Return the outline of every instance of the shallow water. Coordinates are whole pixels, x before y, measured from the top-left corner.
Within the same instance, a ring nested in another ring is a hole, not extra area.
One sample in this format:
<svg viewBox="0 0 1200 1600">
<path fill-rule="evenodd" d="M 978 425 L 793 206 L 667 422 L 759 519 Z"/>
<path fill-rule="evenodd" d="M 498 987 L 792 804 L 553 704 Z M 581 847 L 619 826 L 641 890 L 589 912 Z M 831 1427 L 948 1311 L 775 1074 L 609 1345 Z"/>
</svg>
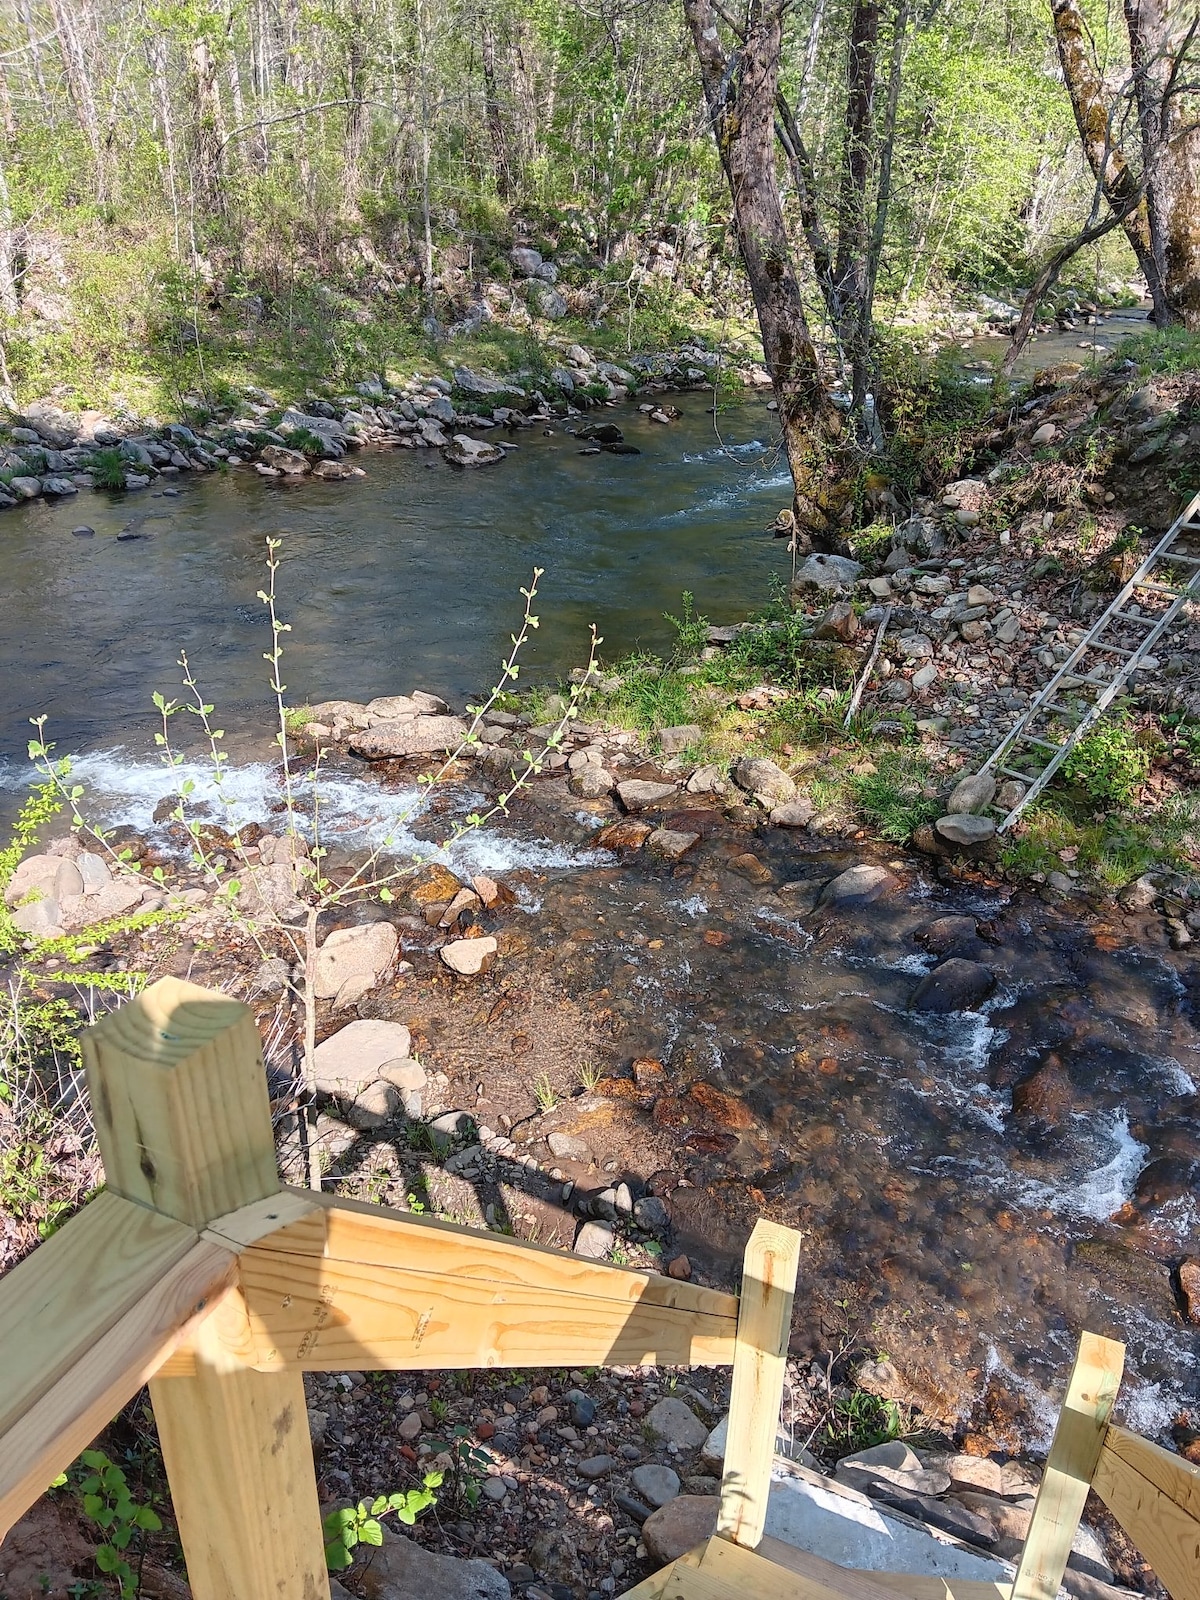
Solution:
<svg viewBox="0 0 1200 1600">
<path fill-rule="evenodd" d="M 498 664 L 522 613 L 521 590 L 535 565 L 545 568 L 538 605 L 541 624 L 522 657 L 525 673 L 558 674 L 587 660 L 589 624 L 599 626 L 608 660 L 638 645 L 661 647 L 671 635 L 662 612 L 677 614 L 685 588 L 713 621 L 736 621 L 768 600 L 772 575 L 786 576 L 784 546 L 763 532 L 789 494 L 786 464 L 772 448 L 776 422 L 763 403 L 747 402 L 713 424 L 708 393 L 680 396 L 684 419 L 670 427 L 650 423 L 631 406 L 607 413 L 644 452 L 638 456 L 580 455 L 581 444 L 557 427 L 549 438 L 534 428 L 514 436 L 520 448 L 495 467 L 464 473 L 433 452 L 373 449 L 358 454 L 368 477 L 339 485 L 306 481 L 290 487 L 247 471 L 178 480 L 179 499 L 154 493 L 92 494 L 11 513 L 2 522 L 4 583 L 0 596 L 0 761 L 19 761 L 29 737 L 28 718 L 44 713 L 62 749 L 153 748 L 152 691 L 176 692 L 183 649 L 228 728 L 259 721 L 266 702 L 268 632 L 261 602 L 267 534 L 284 539 L 278 607 L 293 629 L 284 639 L 289 700 L 370 697 L 424 686 L 458 701 L 498 681 Z M 70 529 L 85 521 L 96 529 L 92 539 L 73 538 Z M 138 539 L 116 537 L 130 524 Z"/>
</svg>

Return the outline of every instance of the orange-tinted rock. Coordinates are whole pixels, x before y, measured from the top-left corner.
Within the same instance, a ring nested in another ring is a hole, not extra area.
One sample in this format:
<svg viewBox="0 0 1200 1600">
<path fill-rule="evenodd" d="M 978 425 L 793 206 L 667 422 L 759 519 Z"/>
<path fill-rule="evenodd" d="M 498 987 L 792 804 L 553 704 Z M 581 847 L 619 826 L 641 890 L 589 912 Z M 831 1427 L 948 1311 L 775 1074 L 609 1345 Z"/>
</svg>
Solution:
<svg viewBox="0 0 1200 1600">
<path fill-rule="evenodd" d="M 725 1128 L 742 1129 L 752 1127 L 754 1120 L 752 1114 L 741 1100 L 705 1082 L 697 1082 L 689 1088 L 688 1095 L 707 1115 L 712 1121 Z"/>
<path fill-rule="evenodd" d="M 410 898 L 416 905 L 423 907 L 437 903 L 450 904 L 463 886 L 453 872 L 441 864 L 431 864 L 418 875 L 410 892 Z"/>
<path fill-rule="evenodd" d="M 665 1068 L 662 1062 L 656 1058 L 636 1058 L 632 1064 L 633 1079 L 640 1089 L 654 1089 L 660 1086 L 665 1075 Z"/>
<path fill-rule="evenodd" d="M 630 820 L 623 820 L 605 827 L 597 836 L 597 843 L 603 848 L 614 851 L 640 849 L 654 830 L 649 825 Z"/>
<path fill-rule="evenodd" d="M 649 1557 L 657 1567 L 665 1566 L 702 1543 L 715 1532 L 719 1501 L 719 1496 L 679 1495 L 651 1515 L 643 1525 L 642 1535 Z"/>
<path fill-rule="evenodd" d="M 755 885 L 762 885 L 772 882 L 772 874 L 769 868 L 758 858 L 749 852 L 732 858 L 728 864 L 729 868 Z"/>
<path fill-rule="evenodd" d="M 1179 1269 L 1180 1288 L 1183 1296 L 1187 1320 L 1193 1324 L 1200 1325 L 1200 1259 L 1192 1258 L 1184 1262 Z"/>
<path fill-rule="evenodd" d="M 681 1280 L 688 1280 L 691 1275 L 690 1261 L 686 1255 L 680 1254 L 672 1259 L 668 1264 L 668 1272 L 671 1277 Z"/>
<path fill-rule="evenodd" d="M 1012 1112 L 1014 1119 L 1025 1121 L 1035 1120 L 1051 1126 L 1059 1126 L 1070 1113 L 1074 1102 L 1074 1090 L 1069 1074 L 1057 1053 L 1050 1053 L 1034 1071 L 1014 1086 L 1012 1093 Z"/>
</svg>

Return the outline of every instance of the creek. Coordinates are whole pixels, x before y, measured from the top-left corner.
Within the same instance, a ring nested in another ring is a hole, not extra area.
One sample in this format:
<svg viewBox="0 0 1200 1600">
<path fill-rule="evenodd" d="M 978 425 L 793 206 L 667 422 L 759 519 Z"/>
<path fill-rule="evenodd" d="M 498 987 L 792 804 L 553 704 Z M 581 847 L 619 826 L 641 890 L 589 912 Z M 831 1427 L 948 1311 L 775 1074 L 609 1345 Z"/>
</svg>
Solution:
<svg viewBox="0 0 1200 1600">
<path fill-rule="evenodd" d="M 1166 947 L 1159 921 L 1065 914 L 1008 889 L 943 885 L 929 866 L 897 858 L 894 890 L 872 905 L 834 915 L 813 910 L 815 886 L 871 852 L 784 830 L 740 831 L 715 815 L 702 845 L 678 867 L 615 860 L 591 842 L 600 817 L 553 779 L 517 806 L 510 824 L 456 846 L 455 866 L 512 875 L 522 936 L 513 982 L 563 984 L 583 1012 L 600 1004 L 612 1019 L 608 1069 L 639 1055 L 663 1059 L 676 1105 L 692 1084 L 716 1086 L 745 1109 L 734 1127 L 674 1126 L 670 1135 L 695 1187 L 677 1192 L 676 1224 L 685 1245 L 733 1262 L 748 1211 L 765 1203 L 808 1237 L 798 1306 L 822 1307 L 801 1332 L 827 1348 L 839 1310 L 952 1410 L 983 1394 L 979 1426 L 1041 1442 L 1080 1326 L 1118 1335 L 1131 1345 L 1121 1415 L 1141 1432 L 1161 1433 L 1181 1406 L 1200 1402 L 1200 1331 L 1183 1325 L 1169 1273 L 1182 1257 L 1200 1253 L 1200 979 L 1194 959 Z M 153 809 L 188 775 L 207 787 L 201 761 L 169 774 L 154 756 L 151 690 L 174 692 L 178 651 L 186 649 L 239 754 L 229 785 L 243 816 L 263 818 L 278 796 L 265 748 L 263 565 L 266 535 L 282 535 L 287 698 L 367 697 L 425 687 L 460 701 L 493 680 L 532 566 L 547 568 L 525 671 L 554 676 L 586 659 L 587 624 L 599 625 L 606 657 L 667 643 L 683 589 L 713 622 L 735 621 L 766 601 L 788 558 L 763 530 L 786 498 L 787 468 L 770 446 L 774 417 L 757 401 L 721 415 L 719 440 L 703 394 L 681 396 L 682 421 L 665 429 L 626 409 L 615 414 L 641 456 L 583 455 L 567 434 L 519 433 L 518 450 L 497 468 L 465 474 L 422 452 L 365 452 L 365 481 L 280 487 L 246 472 L 181 481 L 179 497 L 93 495 L 4 517 L 6 586 L 0 597 L 0 799 L 10 815 L 30 774 L 23 756 L 29 717 L 44 712 L 61 751 L 75 751 L 91 814 L 154 834 Z M 970 919 L 951 951 L 992 966 L 998 988 L 979 1009 L 939 1015 L 910 1010 L 911 993 L 936 959 L 913 934 L 944 914 Z M 348 848 L 388 834 L 401 852 L 417 845 L 401 817 L 411 797 L 342 763 L 331 774 L 324 801 L 327 824 Z M 662 1157 L 653 1117 L 631 1113 L 616 1134 L 627 1170 L 648 1175 Z M 769 867 L 770 883 L 752 884 L 729 863 L 749 848 Z M 1067 335 L 1033 347 L 1038 363 L 1078 343 Z M 86 518 L 95 537 L 72 537 Z"/>
</svg>

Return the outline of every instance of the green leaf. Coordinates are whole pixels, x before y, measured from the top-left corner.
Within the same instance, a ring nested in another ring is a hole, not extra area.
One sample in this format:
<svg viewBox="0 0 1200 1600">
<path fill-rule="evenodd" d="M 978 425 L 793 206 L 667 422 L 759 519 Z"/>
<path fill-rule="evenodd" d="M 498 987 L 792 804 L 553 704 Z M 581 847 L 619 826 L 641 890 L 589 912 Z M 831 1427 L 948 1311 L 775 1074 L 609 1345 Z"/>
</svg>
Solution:
<svg viewBox="0 0 1200 1600">
<path fill-rule="evenodd" d="M 376 1517 L 384 1513 L 388 1508 L 389 1503 L 388 1496 L 379 1496 L 371 1503 L 370 1508 L 371 1515 Z"/>
<path fill-rule="evenodd" d="M 368 1518 L 362 1525 L 360 1532 L 361 1543 L 373 1546 L 381 1546 L 383 1542 L 383 1533 L 381 1523 L 374 1518 Z"/>
<path fill-rule="evenodd" d="M 132 1537 L 133 1529 L 128 1523 L 121 1523 L 112 1534 L 110 1541 L 115 1548 L 122 1550 L 127 1548 Z"/>
<path fill-rule="evenodd" d="M 156 1512 L 148 1506 L 142 1506 L 137 1508 L 134 1514 L 134 1521 L 136 1525 L 146 1531 L 153 1532 L 161 1531 L 162 1521 Z"/>
<path fill-rule="evenodd" d="M 103 1451 L 88 1450 L 81 1453 L 80 1460 L 83 1465 L 98 1471 L 111 1464 L 109 1459 Z"/>
<path fill-rule="evenodd" d="M 325 1557 L 327 1568 L 331 1571 L 340 1571 L 344 1570 L 352 1565 L 352 1557 L 342 1541 L 335 1541 L 325 1545 Z"/>
<path fill-rule="evenodd" d="M 102 1497 L 93 1493 L 86 1493 L 82 1499 L 82 1504 L 85 1515 L 94 1519 L 104 1507 L 105 1503 Z"/>
<path fill-rule="evenodd" d="M 111 1574 L 116 1573 L 121 1563 L 121 1559 L 117 1551 L 110 1545 L 106 1544 L 98 1547 L 95 1553 L 96 1566 L 103 1572 Z"/>
</svg>

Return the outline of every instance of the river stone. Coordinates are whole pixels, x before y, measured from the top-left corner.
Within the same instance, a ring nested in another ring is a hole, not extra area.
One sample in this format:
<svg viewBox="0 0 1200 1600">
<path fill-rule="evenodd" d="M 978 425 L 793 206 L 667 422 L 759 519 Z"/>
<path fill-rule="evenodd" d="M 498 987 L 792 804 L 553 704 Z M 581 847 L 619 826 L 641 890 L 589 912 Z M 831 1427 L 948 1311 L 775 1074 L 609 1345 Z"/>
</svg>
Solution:
<svg viewBox="0 0 1200 1600">
<path fill-rule="evenodd" d="M 1194 1325 L 1200 1325 L 1200 1259 L 1190 1258 L 1183 1262 L 1179 1269 L 1179 1283 L 1187 1321 Z"/>
<path fill-rule="evenodd" d="M 590 1481 L 594 1481 L 607 1475 L 616 1464 L 615 1460 L 611 1455 L 603 1454 L 584 1459 L 577 1463 L 576 1468 L 580 1476 Z"/>
<path fill-rule="evenodd" d="M 715 764 L 707 764 L 696 768 L 687 781 L 685 787 L 689 793 L 709 793 L 721 796 L 728 795 L 730 786 L 723 768 Z"/>
<path fill-rule="evenodd" d="M 41 493 L 42 485 L 40 478 L 26 475 L 19 475 L 12 478 L 8 484 L 9 491 L 20 499 L 25 500 L 30 500 L 37 497 Z"/>
<path fill-rule="evenodd" d="M 356 1096 L 346 1111 L 346 1116 L 350 1126 L 359 1131 L 375 1131 L 394 1121 L 402 1110 L 402 1096 L 388 1080 L 380 1079 L 368 1085 Z"/>
<path fill-rule="evenodd" d="M 382 1545 L 374 1550 L 360 1544 L 355 1567 L 359 1587 L 367 1600 L 440 1600 L 511 1600 L 510 1584 L 491 1564 L 481 1559 L 464 1559 L 429 1551 L 406 1536 L 392 1530 L 384 1521 Z"/>
<path fill-rule="evenodd" d="M 727 1414 L 710 1432 L 701 1451 L 700 1464 L 716 1476 L 721 1476 L 728 1437 L 729 1418 Z M 777 1429 L 775 1443 L 775 1455 L 795 1461 L 813 1470 L 820 1470 L 819 1463 L 813 1453 L 801 1444 L 793 1432 Z"/>
<path fill-rule="evenodd" d="M 83 851 L 75 860 L 75 864 L 80 874 L 83 886 L 82 892 L 86 895 L 99 892 L 113 882 L 113 875 L 106 861 L 96 852 Z"/>
<path fill-rule="evenodd" d="M 52 892 L 60 864 L 60 858 L 44 854 L 37 854 L 27 857 L 18 864 L 4 890 L 4 902 L 11 907 L 16 905 L 30 893 L 35 892 L 45 896 Z"/>
<path fill-rule="evenodd" d="M 770 821 L 775 827 L 806 827 L 811 820 L 815 810 L 813 802 L 806 796 L 802 796 L 793 801 L 774 806 L 770 812 Z"/>
<path fill-rule="evenodd" d="M 819 640 L 831 640 L 846 643 L 851 642 L 857 635 L 860 629 L 860 622 L 852 603 L 848 601 L 838 601 L 830 605 L 818 619 L 813 630 L 813 638 Z"/>
<path fill-rule="evenodd" d="M 473 439 L 466 434 L 455 434 L 443 449 L 444 458 L 453 465 L 466 468 L 486 466 L 503 460 L 506 452 L 499 445 Z"/>
<path fill-rule="evenodd" d="M 654 1512 L 643 1525 L 641 1535 L 649 1557 L 656 1567 L 666 1566 L 702 1543 L 715 1533 L 720 1498 L 715 1495 L 679 1495 Z"/>
<path fill-rule="evenodd" d="M 969 916 L 952 914 L 937 918 L 915 930 L 913 936 L 931 955 L 946 956 L 967 944 L 973 947 L 978 936 L 978 929 L 975 919 Z"/>
<path fill-rule="evenodd" d="M 617 784 L 616 791 L 623 809 L 629 812 L 636 812 L 662 805 L 674 797 L 678 787 L 672 783 L 663 783 L 634 779 Z"/>
<path fill-rule="evenodd" d="M 389 722 L 409 720 L 426 713 L 413 696 L 392 695 L 377 697 L 363 707 L 357 708 L 362 711 L 367 727 L 379 722 Z M 334 702 L 326 704 L 347 708 L 354 705 L 350 702 Z M 325 710 L 325 705 L 313 709 L 315 715 Z"/>
<path fill-rule="evenodd" d="M 599 799 L 611 792 L 615 785 L 615 779 L 606 769 L 592 762 L 573 772 L 568 781 L 568 786 L 572 794 L 585 799 Z"/>
<path fill-rule="evenodd" d="M 384 1067 L 409 1059 L 411 1044 L 410 1030 L 402 1024 L 373 1019 L 352 1022 L 319 1044 L 314 1055 L 315 1085 L 318 1092 L 352 1098 L 380 1077 Z"/>
<path fill-rule="evenodd" d="M 937 834 L 947 841 L 965 846 L 979 845 L 989 841 L 996 835 L 996 824 L 989 818 L 968 813 L 946 815 L 940 818 L 934 824 Z"/>
<path fill-rule="evenodd" d="M 947 804 L 947 813 L 951 815 L 979 812 L 993 801 L 996 791 L 996 779 L 991 772 L 967 775 L 957 783 Z"/>
<path fill-rule="evenodd" d="M 615 1232 L 609 1223 L 598 1221 L 587 1221 L 582 1224 L 576 1236 L 573 1246 L 573 1252 L 586 1258 L 600 1260 L 607 1257 L 615 1243 Z"/>
<path fill-rule="evenodd" d="M 863 863 L 847 869 L 824 885 L 817 903 L 819 908 L 834 906 L 869 904 L 886 892 L 894 882 L 891 874 L 881 867 L 871 864 Z"/>
<path fill-rule="evenodd" d="M 1124 911 L 1134 914 L 1139 914 L 1152 910 L 1160 893 L 1153 878 L 1145 874 L 1128 883 L 1119 891 L 1118 900 Z"/>
<path fill-rule="evenodd" d="M 278 469 L 285 474 L 295 476 L 304 475 L 309 472 L 309 464 L 306 457 L 300 452 L 284 446 L 268 445 L 261 452 L 263 460 L 269 465 Z"/>
<path fill-rule="evenodd" d="M 498 942 L 494 935 L 474 938 L 455 940 L 442 947 L 439 954 L 443 964 L 459 976 L 475 976 L 482 972 L 497 952 Z"/>
<path fill-rule="evenodd" d="M 822 553 L 817 553 L 809 556 L 797 571 L 793 587 L 797 589 L 813 588 L 824 591 L 837 591 L 852 586 L 862 574 L 862 564 L 846 557 Z"/>
<path fill-rule="evenodd" d="M 793 801 L 796 796 L 796 784 L 775 762 L 768 759 L 747 757 L 739 760 L 732 768 L 731 775 L 738 787 L 751 794 L 765 805 L 782 804 Z"/>
<path fill-rule="evenodd" d="M 957 1498 L 962 1505 L 991 1524 L 996 1536 L 995 1553 L 1009 1559 L 1019 1555 L 1032 1519 L 1032 1505 L 1022 1505 L 981 1492 L 967 1489 L 959 1493 Z M 1097 1535 L 1082 1521 L 1077 1527 L 1071 1546 L 1070 1564 L 1080 1570 L 1088 1572 L 1105 1582 L 1110 1581 L 1113 1575 Z"/>
<path fill-rule="evenodd" d="M 81 927 L 126 916 L 140 906 L 147 886 L 131 879 L 118 879 L 97 891 L 73 901 L 69 914 L 64 907 L 63 914 L 64 926 Z"/>
<path fill-rule="evenodd" d="M 692 1409 L 679 1399 L 668 1397 L 658 1402 L 646 1415 L 645 1423 L 648 1428 L 666 1443 L 672 1443 L 684 1450 L 698 1449 L 706 1441 L 709 1430 Z"/>
<path fill-rule="evenodd" d="M 56 938 L 64 931 L 60 921 L 61 907 L 53 898 L 44 897 L 28 904 L 18 906 L 11 914 L 12 923 L 20 931 L 37 939 Z"/>
<path fill-rule="evenodd" d="M 996 980 L 993 970 L 980 963 L 952 956 L 944 961 L 924 978 L 914 991 L 909 1001 L 909 1010 L 939 1014 L 973 1010 L 993 992 Z"/>
<path fill-rule="evenodd" d="M 647 848 L 660 854 L 670 860 L 678 860 L 697 844 L 701 837 L 698 833 L 665 828 L 660 828 L 652 832 L 646 842 Z"/>
<path fill-rule="evenodd" d="M 625 819 L 603 828 L 595 839 L 599 847 L 612 851 L 627 850 L 636 850 L 642 848 L 654 830 L 647 824 L 630 819 Z"/>
<path fill-rule="evenodd" d="M 349 979 L 365 980 L 365 986 L 355 998 L 360 998 L 373 987 L 395 959 L 399 942 L 396 930 L 389 922 L 379 922 L 360 926 L 337 930 L 330 934 L 317 952 L 314 991 L 318 999 L 338 998 L 342 1006 L 353 1003 L 339 993 Z"/>
<path fill-rule="evenodd" d="M 460 745 L 466 734 L 466 726 L 459 718 L 446 716 L 423 716 L 412 719 L 378 722 L 366 730 L 353 732 L 349 741 L 351 751 L 370 760 L 400 758 L 409 756 L 451 752 Z"/>
<path fill-rule="evenodd" d="M 559 1160 L 567 1160 L 587 1163 L 593 1159 L 591 1149 L 584 1140 L 574 1135 L 556 1130 L 547 1135 L 547 1145 L 552 1155 Z"/>
<path fill-rule="evenodd" d="M 52 897 L 61 902 L 70 897 L 82 897 L 85 892 L 84 880 L 75 862 L 69 859 L 61 860 L 53 884 Z"/>
<path fill-rule="evenodd" d="M 427 691 L 417 689 L 412 691 L 408 697 L 418 708 L 421 715 L 442 715 L 451 714 L 451 708 L 447 701 L 440 696 Z"/>
<path fill-rule="evenodd" d="M 79 486 L 69 478 L 62 476 L 56 475 L 42 478 L 42 491 L 45 495 L 63 497 L 79 493 Z"/>
<path fill-rule="evenodd" d="M 901 1488 L 912 1493 L 935 1496 L 945 1493 L 950 1488 L 951 1480 L 949 1474 L 943 1470 L 923 1468 L 918 1461 L 915 1467 L 902 1469 L 879 1464 L 869 1464 L 848 1459 L 838 1461 L 834 1476 L 836 1480 L 870 1495 L 874 1485 L 881 1483 Z"/>
<path fill-rule="evenodd" d="M 510 392 L 511 386 L 489 376 L 478 373 L 467 367 L 461 365 L 453 370 L 452 376 L 455 387 L 465 394 L 478 398 L 482 398 L 493 394 Z"/>
<path fill-rule="evenodd" d="M 703 736 L 702 729 L 697 725 L 677 725 L 661 730 L 659 737 L 662 754 L 669 757 L 680 754 L 690 746 L 699 743 Z"/>
<path fill-rule="evenodd" d="M 678 1496 L 680 1489 L 680 1478 L 669 1466 L 653 1463 L 647 1463 L 636 1467 L 631 1475 L 631 1486 L 644 1502 L 655 1508 L 660 1508 Z"/>
<path fill-rule="evenodd" d="M 526 277 L 534 277 L 542 263 L 543 258 L 537 250 L 523 246 L 513 247 L 510 253 L 510 259 L 515 270 L 519 274 Z"/>
</svg>

